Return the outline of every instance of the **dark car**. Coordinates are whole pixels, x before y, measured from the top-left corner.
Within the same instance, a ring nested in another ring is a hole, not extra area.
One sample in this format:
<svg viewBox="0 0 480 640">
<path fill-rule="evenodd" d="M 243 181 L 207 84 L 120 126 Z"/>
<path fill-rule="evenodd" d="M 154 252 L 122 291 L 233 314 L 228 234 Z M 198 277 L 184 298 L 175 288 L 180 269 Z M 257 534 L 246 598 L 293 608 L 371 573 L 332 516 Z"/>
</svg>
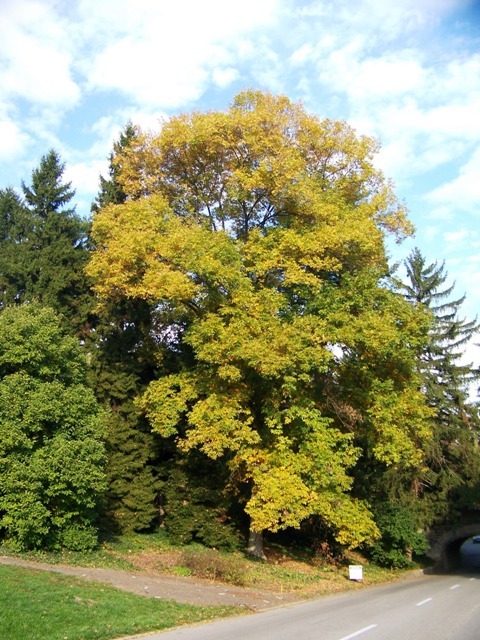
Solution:
<svg viewBox="0 0 480 640">
<path fill-rule="evenodd" d="M 480 544 L 480 535 L 479 535 L 472 537 L 472 542 L 475 544 Z"/>
</svg>

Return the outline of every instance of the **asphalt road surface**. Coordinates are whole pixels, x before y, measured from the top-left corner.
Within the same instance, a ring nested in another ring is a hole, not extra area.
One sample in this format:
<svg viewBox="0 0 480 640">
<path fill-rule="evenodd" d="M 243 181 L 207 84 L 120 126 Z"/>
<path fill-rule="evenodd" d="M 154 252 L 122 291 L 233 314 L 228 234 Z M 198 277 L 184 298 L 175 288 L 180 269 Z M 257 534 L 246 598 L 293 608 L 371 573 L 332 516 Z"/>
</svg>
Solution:
<svg viewBox="0 0 480 640">
<path fill-rule="evenodd" d="M 141 636 L 149 640 L 381 640 L 480 640 L 480 573 L 466 573 L 462 575 L 421 576 L 400 582 L 282 607 L 244 616 Z"/>
</svg>

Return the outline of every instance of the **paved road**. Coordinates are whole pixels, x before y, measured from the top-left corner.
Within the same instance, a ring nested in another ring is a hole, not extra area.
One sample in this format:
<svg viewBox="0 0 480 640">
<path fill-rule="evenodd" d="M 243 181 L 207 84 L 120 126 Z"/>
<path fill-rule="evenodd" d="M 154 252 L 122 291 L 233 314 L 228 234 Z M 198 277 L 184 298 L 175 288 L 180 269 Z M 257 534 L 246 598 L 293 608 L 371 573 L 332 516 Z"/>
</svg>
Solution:
<svg viewBox="0 0 480 640">
<path fill-rule="evenodd" d="M 424 576 L 385 586 L 323 598 L 305 603 L 291 605 L 254 614 L 155 634 L 143 635 L 150 640 L 387 640 L 480 640 L 480 573 L 452 576 Z"/>
</svg>

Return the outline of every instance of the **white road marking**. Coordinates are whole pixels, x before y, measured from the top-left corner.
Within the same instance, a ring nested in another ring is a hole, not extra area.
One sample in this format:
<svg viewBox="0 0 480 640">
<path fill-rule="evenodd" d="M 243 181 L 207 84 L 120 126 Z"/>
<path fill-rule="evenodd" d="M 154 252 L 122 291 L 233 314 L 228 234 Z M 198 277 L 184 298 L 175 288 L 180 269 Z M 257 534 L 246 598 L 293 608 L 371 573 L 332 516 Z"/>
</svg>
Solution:
<svg viewBox="0 0 480 640">
<path fill-rule="evenodd" d="M 431 601 L 432 601 L 433 598 L 428 598 L 416 604 L 417 607 L 421 606 Z"/>
<path fill-rule="evenodd" d="M 377 627 L 377 625 L 376 624 L 372 624 L 353 633 L 347 636 L 342 637 L 340 640 L 350 640 L 353 638 L 357 637 L 362 634 Z"/>
<path fill-rule="evenodd" d="M 459 584 L 455 584 L 457 585 L 452 585 L 454 586 L 450 587 L 450 590 L 453 590 L 459 588 L 460 586 Z"/>
</svg>

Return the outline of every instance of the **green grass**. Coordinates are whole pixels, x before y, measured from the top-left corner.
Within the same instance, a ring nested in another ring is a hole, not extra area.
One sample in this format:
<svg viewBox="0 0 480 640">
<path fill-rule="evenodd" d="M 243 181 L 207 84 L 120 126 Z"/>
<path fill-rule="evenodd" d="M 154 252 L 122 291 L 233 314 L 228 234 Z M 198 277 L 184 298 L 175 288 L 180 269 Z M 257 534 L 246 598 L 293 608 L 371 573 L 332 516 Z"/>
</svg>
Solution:
<svg viewBox="0 0 480 640">
<path fill-rule="evenodd" d="M 229 615 L 238 611 L 229 607 L 200 607 L 138 596 L 118 590 L 110 586 L 90 583 L 71 577 L 9 566 L 0 566 L 0 638 L 7 640 L 88 640 L 98 639 L 106 640 L 122 636 L 163 629 Z"/>
</svg>

